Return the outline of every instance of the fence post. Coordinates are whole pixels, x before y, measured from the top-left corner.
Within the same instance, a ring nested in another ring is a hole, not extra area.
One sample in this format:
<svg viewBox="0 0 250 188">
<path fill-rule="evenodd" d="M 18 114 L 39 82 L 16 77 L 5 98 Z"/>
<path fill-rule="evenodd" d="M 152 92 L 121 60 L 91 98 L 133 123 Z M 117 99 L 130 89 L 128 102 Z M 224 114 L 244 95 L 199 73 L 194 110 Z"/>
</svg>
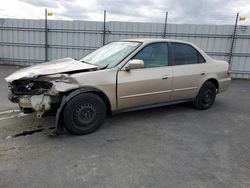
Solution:
<svg viewBox="0 0 250 188">
<path fill-rule="evenodd" d="M 105 45 L 105 41 L 106 29 L 106 10 L 104 10 L 104 15 L 103 28 L 103 39 L 102 44 Z"/>
<path fill-rule="evenodd" d="M 48 34 L 47 19 L 47 9 L 45 9 L 45 61 L 48 61 Z"/>
<path fill-rule="evenodd" d="M 228 63 L 231 64 L 231 62 L 233 54 L 234 48 L 235 38 L 237 30 L 237 26 L 239 14 L 239 11 L 236 16 L 235 25 L 234 24 L 234 29 L 232 37 L 231 47 L 230 50 Z"/>
<path fill-rule="evenodd" d="M 164 29 L 163 38 L 167 37 L 166 36 L 167 28 L 167 26 L 168 12 L 166 12 L 165 18 Z"/>
</svg>

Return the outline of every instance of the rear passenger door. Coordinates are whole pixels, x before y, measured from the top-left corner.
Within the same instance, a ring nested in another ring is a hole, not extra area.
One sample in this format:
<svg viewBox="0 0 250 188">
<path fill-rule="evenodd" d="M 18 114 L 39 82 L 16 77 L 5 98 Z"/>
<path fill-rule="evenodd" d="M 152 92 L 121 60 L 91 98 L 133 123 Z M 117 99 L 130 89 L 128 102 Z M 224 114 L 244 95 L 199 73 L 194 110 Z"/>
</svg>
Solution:
<svg viewBox="0 0 250 188">
<path fill-rule="evenodd" d="M 172 53 L 172 57 L 173 61 L 172 60 L 173 68 L 173 89 L 172 100 L 186 99 L 193 98 L 197 95 L 199 88 L 200 82 L 201 82 L 206 70 L 205 71 L 206 65 L 205 60 L 199 52 L 192 46 L 188 44 L 184 43 L 171 42 L 170 44 L 170 48 Z"/>
</svg>

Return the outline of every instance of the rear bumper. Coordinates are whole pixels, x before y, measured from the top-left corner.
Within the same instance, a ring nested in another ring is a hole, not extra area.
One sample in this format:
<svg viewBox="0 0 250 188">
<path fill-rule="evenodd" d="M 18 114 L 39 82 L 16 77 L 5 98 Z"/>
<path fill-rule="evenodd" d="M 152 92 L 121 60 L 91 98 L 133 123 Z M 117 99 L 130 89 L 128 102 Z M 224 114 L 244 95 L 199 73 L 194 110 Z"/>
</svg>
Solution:
<svg viewBox="0 0 250 188">
<path fill-rule="evenodd" d="M 219 92 L 218 93 L 222 92 L 228 89 L 231 82 L 231 78 L 229 77 L 227 78 L 226 78 L 219 80 Z"/>
</svg>

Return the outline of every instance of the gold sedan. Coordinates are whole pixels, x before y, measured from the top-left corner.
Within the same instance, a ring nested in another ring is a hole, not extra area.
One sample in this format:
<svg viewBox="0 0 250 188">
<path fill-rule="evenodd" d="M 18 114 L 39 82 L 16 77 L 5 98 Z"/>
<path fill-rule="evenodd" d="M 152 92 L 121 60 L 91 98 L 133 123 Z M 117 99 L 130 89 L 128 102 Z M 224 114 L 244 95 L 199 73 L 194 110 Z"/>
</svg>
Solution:
<svg viewBox="0 0 250 188">
<path fill-rule="evenodd" d="M 11 91 L 9 97 L 12 102 L 18 103 L 22 111 L 27 113 L 36 111 L 38 118 L 41 118 L 43 114 L 52 111 L 56 112 L 56 129 L 58 133 L 64 126 L 70 133 L 77 134 L 85 134 L 90 133 L 98 129 L 103 122 L 107 114 L 147 108 L 188 101 L 192 101 L 195 107 L 202 110 L 210 108 L 213 104 L 216 98 L 216 94 L 226 90 L 229 86 L 230 82 L 230 67 L 228 63 L 224 61 L 215 60 L 210 57 L 202 50 L 193 44 L 187 42 L 167 39 L 128 39 L 110 43 L 87 55 L 78 61 L 71 58 L 66 58 L 52 61 L 28 67 L 11 74 L 6 80 L 9 83 Z"/>
</svg>

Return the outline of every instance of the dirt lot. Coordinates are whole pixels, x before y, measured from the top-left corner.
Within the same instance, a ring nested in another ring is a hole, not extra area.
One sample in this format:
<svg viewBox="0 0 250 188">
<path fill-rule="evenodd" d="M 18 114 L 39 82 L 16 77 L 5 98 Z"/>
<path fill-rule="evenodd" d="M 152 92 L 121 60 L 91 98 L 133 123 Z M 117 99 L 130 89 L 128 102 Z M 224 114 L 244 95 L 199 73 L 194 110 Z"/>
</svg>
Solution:
<svg viewBox="0 0 250 188">
<path fill-rule="evenodd" d="M 233 187 L 238 188 L 250 186 L 250 81 L 235 80 L 228 91 L 217 96 L 216 102 L 211 109 L 204 111 L 195 110 L 188 104 L 183 104 L 122 114 L 108 118 L 100 130 L 92 134 L 84 136 L 74 136 L 67 134 L 56 137 L 50 137 L 49 133 L 53 130 L 54 117 L 46 117 L 38 121 L 34 115 L 23 116 L 17 112 L 0 115 L 0 187 L 136 187 L 209 187 L 214 188 Z M 0 66 L 1 101 L 0 110 L 14 109 L 17 107 L 6 100 L 7 85 L 2 78 L 17 68 L 12 67 Z M 18 134 L 35 129 L 35 133 L 26 135 Z"/>
</svg>

